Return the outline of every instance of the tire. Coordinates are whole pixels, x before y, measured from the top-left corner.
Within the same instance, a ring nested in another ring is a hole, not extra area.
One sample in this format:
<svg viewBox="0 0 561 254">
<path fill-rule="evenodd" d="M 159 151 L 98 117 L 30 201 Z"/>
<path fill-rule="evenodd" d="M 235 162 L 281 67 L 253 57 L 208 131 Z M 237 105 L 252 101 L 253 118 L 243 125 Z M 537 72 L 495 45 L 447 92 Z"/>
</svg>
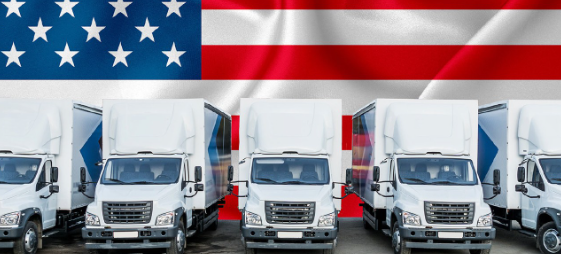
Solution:
<svg viewBox="0 0 561 254">
<path fill-rule="evenodd" d="M 39 240 L 38 228 L 36 223 L 32 221 L 28 221 L 25 226 L 22 236 L 15 241 L 13 251 L 14 254 L 34 254 L 37 252 Z"/>
<path fill-rule="evenodd" d="M 489 254 L 491 250 L 492 249 L 471 249 L 473 250 L 469 250 L 470 254 Z M 493 241 L 484 241 L 481 243 L 489 243 L 489 244 Z"/>
<path fill-rule="evenodd" d="M 88 254 L 105 254 L 109 253 L 109 250 L 101 249 L 88 249 Z M 85 242 L 90 243 L 97 243 L 96 241 L 92 240 L 88 240 Z"/>
<path fill-rule="evenodd" d="M 247 242 L 244 237 L 243 241 L 243 245 L 245 253 L 246 254 L 256 254 L 257 252 L 257 250 L 252 248 L 247 248 Z"/>
<path fill-rule="evenodd" d="M 333 241 L 329 241 L 329 243 L 333 243 L 333 248 L 331 249 L 325 249 L 323 250 L 323 254 L 335 254 L 336 252 L 336 240 L 331 240 Z"/>
<path fill-rule="evenodd" d="M 410 248 L 406 248 L 406 241 L 400 236 L 399 231 L 399 226 L 398 222 L 395 222 L 393 227 L 392 238 L 392 248 L 394 252 L 394 254 L 408 254 L 412 253 Z"/>
<path fill-rule="evenodd" d="M 541 253 L 548 254 L 552 254 L 561 253 L 561 239 L 559 236 L 559 232 L 557 231 L 557 227 L 555 222 L 548 222 L 540 227 L 538 231 L 538 235 L 537 239 L 539 250 L 540 248 Z"/>
<path fill-rule="evenodd" d="M 369 223 L 368 223 L 364 217 L 363 218 L 363 225 L 364 229 L 368 229 L 367 230 L 372 228 Z"/>
<path fill-rule="evenodd" d="M 183 254 L 185 250 L 186 244 L 186 239 L 184 222 L 181 220 L 179 223 L 179 225 L 176 237 L 175 237 L 171 239 L 171 247 L 166 249 L 166 254 Z"/>
<path fill-rule="evenodd" d="M 217 218 L 209 227 L 208 229 L 212 231 L 216 231 L 218 229 L 218 225 L 219 223 Z"/>
</svg>

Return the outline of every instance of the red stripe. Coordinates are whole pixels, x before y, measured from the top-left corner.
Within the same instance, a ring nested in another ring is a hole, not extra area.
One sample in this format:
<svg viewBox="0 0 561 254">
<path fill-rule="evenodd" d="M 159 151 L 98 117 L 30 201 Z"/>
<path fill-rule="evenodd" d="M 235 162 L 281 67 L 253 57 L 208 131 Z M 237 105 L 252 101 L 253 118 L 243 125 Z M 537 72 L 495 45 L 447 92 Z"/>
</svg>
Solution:
<svg viewBox="0 0 561 254">
<path fill-rule="evenodd" d="M 322 79 L 345 80 L 359 79 L 380 80 L 454 79 L 561 79 L 561 46 L 546 46 L 530 45 L 514 46 L 504 45 L 496 46 L 486 45 L 460 46 L 456 45 L 398 46 L 231 46 L 215 46 L 203 45 L 202 50 L 202 79 L 209 79 Z"/>
<path fill-rule="evenodd" d="M 343 131 L 342 140 L 342 150 L 352 150 L 352 116 L 348 115 L 344 115 L 342 121 L 342 133 Z M 232 119 L 232 150 L 239 150 L 239 116 L 233 114 Z"/>
<path fill-rule="evenodd" d="M 243 217 L 239 211 L 238 206 L 238 198 L 233 195 L 229 195 L 225 197 L 225 203 L 223 207 L 219 209 L 219 220 L 239 220 Z M 238 194 L 238 186 L 234 186 L 234 188 L 233 193 Z"/>
<path fill-rule="evenodd" d="M 555 0 L 471 0 L 467 1 L 449 0 L 430 0 L 426 1 L 414 0 L 202 0 L 202 9 L 561 9 L 561 1 Z"/>
<path fill-rule="evenodd" d="M 353 194 L 352 194 L 341 200 L 343 201 L 342 202 L 341 207 L 341 211 L 338 216 L 341 217 L 362 217 L 363 213 L 362 206 L 361 208 L 360 204 L 364 203 L 357 195 Z M 341 193 L 345 193 L 344 187 L 343 185 L 341 192 Z"/>
</svg>

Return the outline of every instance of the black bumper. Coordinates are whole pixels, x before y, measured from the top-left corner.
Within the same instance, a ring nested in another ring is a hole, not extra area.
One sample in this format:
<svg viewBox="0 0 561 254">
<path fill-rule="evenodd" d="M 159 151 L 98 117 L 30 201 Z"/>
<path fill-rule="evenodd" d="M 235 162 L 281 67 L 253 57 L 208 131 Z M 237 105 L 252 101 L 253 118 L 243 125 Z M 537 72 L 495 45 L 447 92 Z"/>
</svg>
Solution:
<svg viewBox="0 0 561 254">
<path fill-rule="evenodd" d="M 399 227 L 400 234 L 403 239 L 407 240 L 406 247 L 410 248 L 433 249 L 491 249 L 491 242 L 495 237 L 496 231 L 494 228 L 482 229 L 445 229 L 423 228 L 411 228 Z M 438 237 L 439 233 L 448 233 L 457 232 L 462 233 L 462 238 L 454 238 Z"/>
<path fill-rule="evenodd" d="M 171 245 L 171 241 L 175 238 L 178 229 L 177 227 L 163 228 L 117 229 L 93 228 L 88 228 L 84 227 L 82 230 L 82 237 L 87 240 L 86 249 L 142 249 L 169 248 Z M 114 238 L 114 232 L 138 232 L 138 237 L 124 238 Z"/>
<path fill-rule="evenodd" d="M 335 240 L 337 237 L 338 228 L 336 227 L 328 229 L 291 229 L 269 228 L 250 228 L 243 226 L 241 230 L 242 231 L 242 235 L 246 241 L 245 242 L 247 248 L 264 249 L 331 249 L 335 247 Z M 302 232 L 302 238 L 278 238 L 278 232 Z"/>
<path fill-rule="evenodd" d="M 14 228 L 0 228 L 0 248 L 13 248 L 15 240 L 23 235 L 24 228 L 22 227 L 18 227 Z"/>
</svg>

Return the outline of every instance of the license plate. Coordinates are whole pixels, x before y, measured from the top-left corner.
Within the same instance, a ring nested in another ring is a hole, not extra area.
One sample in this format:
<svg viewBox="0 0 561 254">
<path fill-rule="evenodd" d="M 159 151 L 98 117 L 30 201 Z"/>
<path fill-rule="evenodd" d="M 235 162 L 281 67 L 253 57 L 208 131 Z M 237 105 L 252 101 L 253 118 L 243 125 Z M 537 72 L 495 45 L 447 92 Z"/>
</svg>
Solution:
<svg viewBox="0 0 561 254">
<path fill-rule="evenodd" d="M 303 233 L 301 232 L 278 232 L 278 238 L 301 238 L 303 237 Z"/>
<path fill-rule="evenodd" d="M 463 238 L 463 235 L 465 235 L 461 232 L 438 232 L 438 237 L 441 238 L 455 239 L 459 239 Z"/>
<path fill-rule="evenodd" d="M 138 232 L 136 231 L 134 232 L 114 232 L 113 235 L 114 238 L 138 238 Z"/>
</svg>

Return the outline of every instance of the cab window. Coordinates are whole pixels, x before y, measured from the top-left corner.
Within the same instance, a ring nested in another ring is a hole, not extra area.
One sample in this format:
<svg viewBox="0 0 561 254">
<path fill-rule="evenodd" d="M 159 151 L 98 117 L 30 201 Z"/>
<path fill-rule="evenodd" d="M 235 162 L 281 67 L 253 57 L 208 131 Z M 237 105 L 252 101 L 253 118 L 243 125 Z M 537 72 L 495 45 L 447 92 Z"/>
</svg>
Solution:
<svg viewBox="0 0 561 254">
<path fill-rule="evenodd" d="M 527 177 L 529 184 L 543 191 L 545 191 L 545 185 L 543 179 L 540 174 L 536 163 L 532 160 L 531 159 L 528 163 L 528 177 Z"/>
</svg>

